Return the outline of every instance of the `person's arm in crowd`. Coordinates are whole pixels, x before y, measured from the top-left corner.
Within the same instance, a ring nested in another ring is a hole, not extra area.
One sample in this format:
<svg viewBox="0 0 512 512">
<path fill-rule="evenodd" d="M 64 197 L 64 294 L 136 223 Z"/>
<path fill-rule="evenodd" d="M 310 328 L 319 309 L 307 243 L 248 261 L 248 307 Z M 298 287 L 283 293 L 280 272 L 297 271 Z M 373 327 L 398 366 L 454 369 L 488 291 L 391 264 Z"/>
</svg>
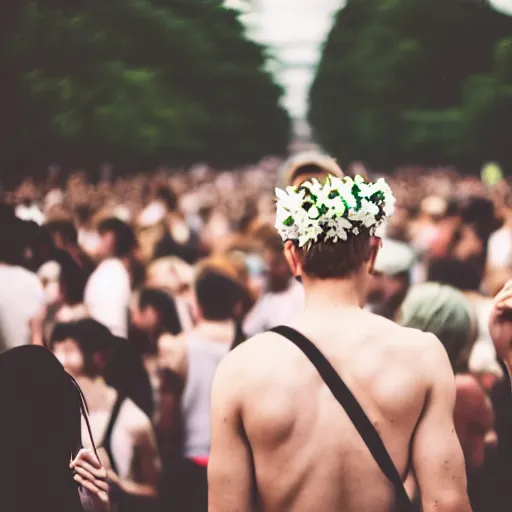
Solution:
<svg viewBox="0 0 512 512">
<path fill-rule="evenodd" d="M 35 299 L 34 308 L 32 312 L 32 316 L 29 322 L 31 337 L 31 343 L 35 345 L 45 346 L 44 331 L 44 326 L 47 314 L 46 295 L 43 286 L 38 282 L 38 293 Z"/>
<path fill-rule="evenodd" d="M 208 467 L 209 503 L 208 511 L 213 512 L 250 512 L 254 510 L 253 501 L 253 472 L 250 448 L 244 434 L 242 418 L 242 406 L 239 386 L 233 386 L 233 382 L 241 382 L 241 376 L 231 363 L 237 359 L 233 351 L 221 364 L 216 375 L 212 392 L 212 430 L 211 449 Z"/>
<path fill-rule="evenodd" d="M 181 417 L 181 399 L 187 377 L 187 349 L 185 340 L 183 336 L 176 337 L 168 335 L 162 335 L 158 341 L 159 365 L 159 402 L 155 417 L 155 424 L 160 446 L 166 457 L 173 457 L 181 452 L 181 437 L 180 433 Z"/>
<path fill-rule="evenodd" d="M 512 368 L 512 280 L 507 282 L 503 288 L 496 296 L 494 300 L 494 306 L 489 323 L 489 330 L 497 353 L 506 365 L 510 376 Z"/>
<path fill-rule="evenodd" d="M 422 415 L 417 426 L 412 448 L 413 466 L 420 492 L 423 512 L 470 512 L 471 508 L 467 492 L 466 472 L 463 453 L 454 427 L 454 411 L 456 392 L 454 376 L 449 360 L 444 348 L 439 341 L 429 339 L 424 351 L 424 369 L 426 377 L 432 380 Z"/>
<path fill-rule="evenodd" d="M 122 478 L 111 470 L 108 471 L 109 479 L 118 486 L 126 493 L 131 495 L 149 498 L 156 498 L 158 495 L 158 486 L 161 467 L 155 436 L 149 419 L 145 418 L 144 424 L 141 424 L 134 434 L 135 438 L 135 454 L 137 465 L 137 481 L 131 478 Z"/>
<path fill-rule="evenodd" d="M 44 324 L 47 312 L 46 306 L 43 306 L 30 321 L 31 340 L 32 344 L 36 345 L 45 346 L 44 333 Z"/>
<path fill-rule="evenodd" d="M 184 387 L 184 382 L 181 376 L 171 370 L 165 369 L 160 370 L 159 402 L 155 417 L 155 429 L 157 433 L 160 448 L 162 456 L 165 460 L 170 460 L 181 453 L 181 444 L 182 440 L 181 429 L 181 399 Z"/>
</svg>

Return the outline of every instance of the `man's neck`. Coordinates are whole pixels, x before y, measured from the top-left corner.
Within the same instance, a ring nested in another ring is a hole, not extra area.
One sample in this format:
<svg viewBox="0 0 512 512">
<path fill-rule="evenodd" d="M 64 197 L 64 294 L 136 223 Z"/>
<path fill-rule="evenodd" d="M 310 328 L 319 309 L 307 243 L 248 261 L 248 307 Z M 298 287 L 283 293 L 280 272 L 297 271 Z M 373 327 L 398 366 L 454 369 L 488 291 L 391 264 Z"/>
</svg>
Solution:
<svg viewBox="0 0 512 512">
<path fill-rule="evenodd" d="M 363 302 L 362 297 L 362 291 L 356 278 L 336 279 L 327 279 L 323 280 L 317 279 L 311 280 L 305 277 L 303 280 L 306 297 L 306 309 L 311 312 L 318 311 L 323 311 L 321 312 L 351 309 L 360 309 Z"/>
</svg>

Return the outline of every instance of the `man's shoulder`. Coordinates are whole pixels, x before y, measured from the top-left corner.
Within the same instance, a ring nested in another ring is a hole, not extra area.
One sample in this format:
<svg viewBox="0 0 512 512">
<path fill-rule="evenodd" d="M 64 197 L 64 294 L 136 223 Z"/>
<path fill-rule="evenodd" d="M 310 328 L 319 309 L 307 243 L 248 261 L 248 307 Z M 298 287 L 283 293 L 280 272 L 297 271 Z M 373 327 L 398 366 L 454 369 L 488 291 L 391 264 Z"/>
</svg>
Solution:
<svg viewBox="0 0 512 512">
<path fill-rule="evenodd" d="M 361 339 L 373 344 L 376 351 L 391 352 L 398 356 L 402 355 L 407 356 L 417 356 L 423 354 L 434 354 L 445 353 L 445 350 L 438 338 L 433 334 L 424 332 L 414 328 L 406 327 L 402 326 L 391 320 L 370 312 L 362 311 L 361 316 L 356 319 L 357 330 L 360 330 Z"/>
<path fill-rule="evenodd" d="M 279 343 L 280 336 L 274 332 L 268 331 L 256 335 L 248 339 L 239 345 L 224 357 L 219 367 L 220 372 L 232 375 L 243 375 L 246 383 L 251 377 L 251 375 L 260 375 L 264 372 L 272 372 L 274 367 L 280 364 L 281 359 L 280 354 L 282 348 Z"/>
</svg>

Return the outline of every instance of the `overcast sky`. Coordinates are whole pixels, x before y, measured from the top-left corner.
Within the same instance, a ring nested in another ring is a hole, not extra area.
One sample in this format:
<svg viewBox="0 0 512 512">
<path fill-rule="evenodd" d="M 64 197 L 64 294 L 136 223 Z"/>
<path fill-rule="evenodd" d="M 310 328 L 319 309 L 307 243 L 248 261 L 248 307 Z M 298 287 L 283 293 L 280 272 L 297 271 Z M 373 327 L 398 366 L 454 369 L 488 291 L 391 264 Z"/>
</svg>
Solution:
<svg viewBox="0 0 512 512">
<path fill-rule="evenodd" d="M 321 45 L 330 30 L 333 15 L 344 2 L 338 0 L 229 0 L 225 2 L 236 7 L 249 3 L 253 8 L 242 18 L 249 27 L 249 33 L 256 39 L 269 45 L 279 62 L 287 64 L 287 67 L 276 67 L 273 71 L 280 82 L 285 86 L 286 92 L 284 103 L 292 115 L 299 118 L 305 116 L 307 109 L 307 98 L 315 67 L 318 62 Z M 512 0 L 492 0 L 491 3 L 500 10 L 512 14 Z"/>
</svg>

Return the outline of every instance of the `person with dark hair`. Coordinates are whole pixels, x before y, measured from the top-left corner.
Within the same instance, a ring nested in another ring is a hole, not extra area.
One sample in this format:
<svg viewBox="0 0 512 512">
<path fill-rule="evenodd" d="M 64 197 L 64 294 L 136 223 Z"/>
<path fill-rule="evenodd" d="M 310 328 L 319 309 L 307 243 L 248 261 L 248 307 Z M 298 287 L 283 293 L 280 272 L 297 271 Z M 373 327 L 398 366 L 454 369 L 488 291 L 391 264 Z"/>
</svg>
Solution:
<svg viewBox="0 0 512 512">
<path fill-rule="evenodd" d="M 403 483 L 412 470 L 419 485 L 423 512 L 470 512 L 463 454 L 453 424 L 455 389 L 452 369 L 445 349 L 433 335 L 405 328 L 363 309 L 380 244 L 375 231 L 393 211 L 394 197 L 384 179 L 370 184 L 360 178 L 332 178 L 323 184 L 315 180 L 285 191 L 278 190 L 276 226 L 284 242 L 284 252 L 293 274 L 302 278 L 306 297 L 305 309 L 291 322 L 244 342 L 219 364 L 212 390 L 212 442 L 208 469 L 209 491 L 209 512 L 255 509 L 307 511 L 311 510 L 357 512 L 369 511 L 414 510 Z"/>
<path fill-rule="evenodd" d="M 101 237 L 101 256 L 106 256 L 115 257 L 121 259 L 131 256 L 137 245 L 135 234 L 132 228 L 126 223 L 116 217 L 112 217 L 104 220 L 98 224 L 98 231 Z"/>
<path fill-rule="evenodd" d="M 171 188 L 162 186 L 157 189 L 155 201 L 148 206 L 141 216 L 140 220 L 141 226 L 148 227 L 155 224 L 164 224 L 164 234 L 155 244 L 152 256 L 154 260 L 170 256 L 175 256 L 190 264 L 196 263 L 203 254 L 199 237 L 197 233 L 190 227 L 179 208 L 178 200 L 175 193 Z"/>
<path fill-rule="evenodd" d="M 47 350 L 41 347 L 28 346 L 16 348 L 0 355 L 0 406 L 2 413 L 0 428 L 0 510 L 7 512 L 60 511 L 73 512 L 107 512 L 109 508 L 108 486 L 106 482 L 106 471 L 95 456 L 81 449 L 81 414 L 86 422 L 86 408 L 77 384 L 64 370 L 55 357 Z M 71 457 L 75 459 L 70 468 Z"/>
<path fill-rule="evenodd" d="M 57 260 L 60 267 L 59 280 L 59 292 L 61 304 L 70 307 L 74 307 L 79 305 L 83 305 L 84 297 L 84 292 L 87 278 L 87 274 L 82 267 L 79 266 L 69 253 L 65 252 Z"/>
<path fill-rule="evenodd" d="M 53 260 L 45 263 L 38 271 L 38 275 L 45 289 L 47 304 L 45 319 L 44 334 L 45 339 L 49 339 L 54 325 L 58 322 L 67 322 L 90 316 L 84 302 L 84 293 L 86 278 L 82 270 L 68 252 L 58 249 Z"/>
<path fill-rule="evenodd" d="M 95 266 L 93 262 L 85 252 L 78 246 L 78 233 L 72 221 L 70 220 L 54 220 L 46 223 L 45 226 L 52 236 L 55 247 L 65 251 L 70 254 L 70 255 L 83 272 L 86 277 L 90 276 L 94 270 Z"/>
<path fill-rule="evenodd" d="M 53 352 L 69 374 L 75 378 L 87 399 L 93 438 L 103 459 L 103 463 L 108 470 L 109 479 L 117 490 L 112 496 L 114 502 L 118 504 L 120 512 L 143 510 L 149 510 L 157 496 L 157 486 L 160 466 L 153 429 L 149 418 L 131 399 L 106 383 L 105 378 L 109 356 L 111 335 L 108 330 L 93 320 L 83 320 L 72 323 L 56 325 L 52 335 L 51 346 Z"/>
<path fill-rule="evenodd" d="M 462 291 L 479 291 L 483 275 L 483 268 L 473 262 L 463 261 L 453 258 L 440 258 L 432 260 L 429 264 L 427 274 L 427 280 L 431 282 L 437 282 L 443 284 L 452 286 Z"/>
<path fill-rule="evenodd" d="M 167 335 L 176 336 L 182 332 L 182 329 L 175 301 L 171 295 L 164 290 L 155 288 L 143 288 L 137 295 L 137 300 L 131 310 L 131 316 L 134 326 L 148 335 L 149 346 L 146 348 L 151 354 L 156 351 L 158 342 L 161 337 Z"/>
<path fill-rule="evenodd" d="M 43 321 L 46 310 L 46 299 L 43 287 L 36 274 L 23 267 L 23 255 L 24 243 L 22 229 L 25 223 L 12 217 L 4 219 L 0 223 L 0 353 L 10 348 L 35 342 L 39 344 L 43 343 L 42 335 Z"/>
<path fill-rule="evenodd" d="M 133 329 L 132 335 L 138 342 L 146 370 L 152 384 L 153 394 L 157 412 L 159 411 L 159 390 L 161 383 L 160 360 L 162 350 L 177 343 L 176 338 L 182 331 L 181 325 L 175 301 L 169 293 L 163 290 L 154 288 L 145 288 L 137 293 L 131 309 L 131 318 Z M 181 379 L 177 378 L 180 382 L 181 389 Z"/>
<path fill-rule="evenodd" d="M 163 368 L 170 370 L 182 380 L 184 387 L 181 395 L 181 412 L 182 438 L 181 461 L 175 464 L 174 473 L 169 476 L 168 502 L 178 510 L 192 510 L 199 512 L 208 510 L 206 469 L 210 448 L 210 391 L 215 372 L 220 362 L 230 350 L 238 335 L 237 319 L 243 306 L 247 287 L 235 265 L 226 257 L 220 256 L 203 261 L 199 266 L 194 285 L 194 289 L 200 320 L 195 328 L 175 339 L 174 344 L 162 348 L 161 364 Z M 168 409 L 166 390 L 161 391 L 162 399 L 162 415 L 167 428 L 170 422 L 164 420 Z M 193 488 L 194 494 L 188 491 Z"/>
<path fill-rule="evenodd" d="M 175 354 L 181 354 L 185 349 L 183 339 L 179 337 L 182 331 L 181 325 L 175 301 L 167 291 L 155 288 L 145 288 L 136 294 L 131 312 L 132 324 L 132 337 L 141 339 L 138 343 L 141 350 L 145 368 L 151 382 L 155 407 L 155 424 L 163 466 L 164 481 L 166 481 L 173 464 L 181 456 L 181 429 L 180 414 L 181 396 L 184 385 L 183 375 L 175 371 Z M 166 491 L 167 501 L 172 507 L 172 498 Z"/>
<path fill-rule="evenodd" d="M 92 317 L 108 327 L 115 335 L 126 338 L 128 334 L 128 312 L 132 286 L 130 271 L 132 270 L 134 253 L 137 243 L 133 229 L 127 224 L 116 218 L 110 218 L 101 222 L 98 227 L 101 238 L 100 251 L 101 262 L 88 280 L 85 291 L 85 302 Z"/>
</svg>

